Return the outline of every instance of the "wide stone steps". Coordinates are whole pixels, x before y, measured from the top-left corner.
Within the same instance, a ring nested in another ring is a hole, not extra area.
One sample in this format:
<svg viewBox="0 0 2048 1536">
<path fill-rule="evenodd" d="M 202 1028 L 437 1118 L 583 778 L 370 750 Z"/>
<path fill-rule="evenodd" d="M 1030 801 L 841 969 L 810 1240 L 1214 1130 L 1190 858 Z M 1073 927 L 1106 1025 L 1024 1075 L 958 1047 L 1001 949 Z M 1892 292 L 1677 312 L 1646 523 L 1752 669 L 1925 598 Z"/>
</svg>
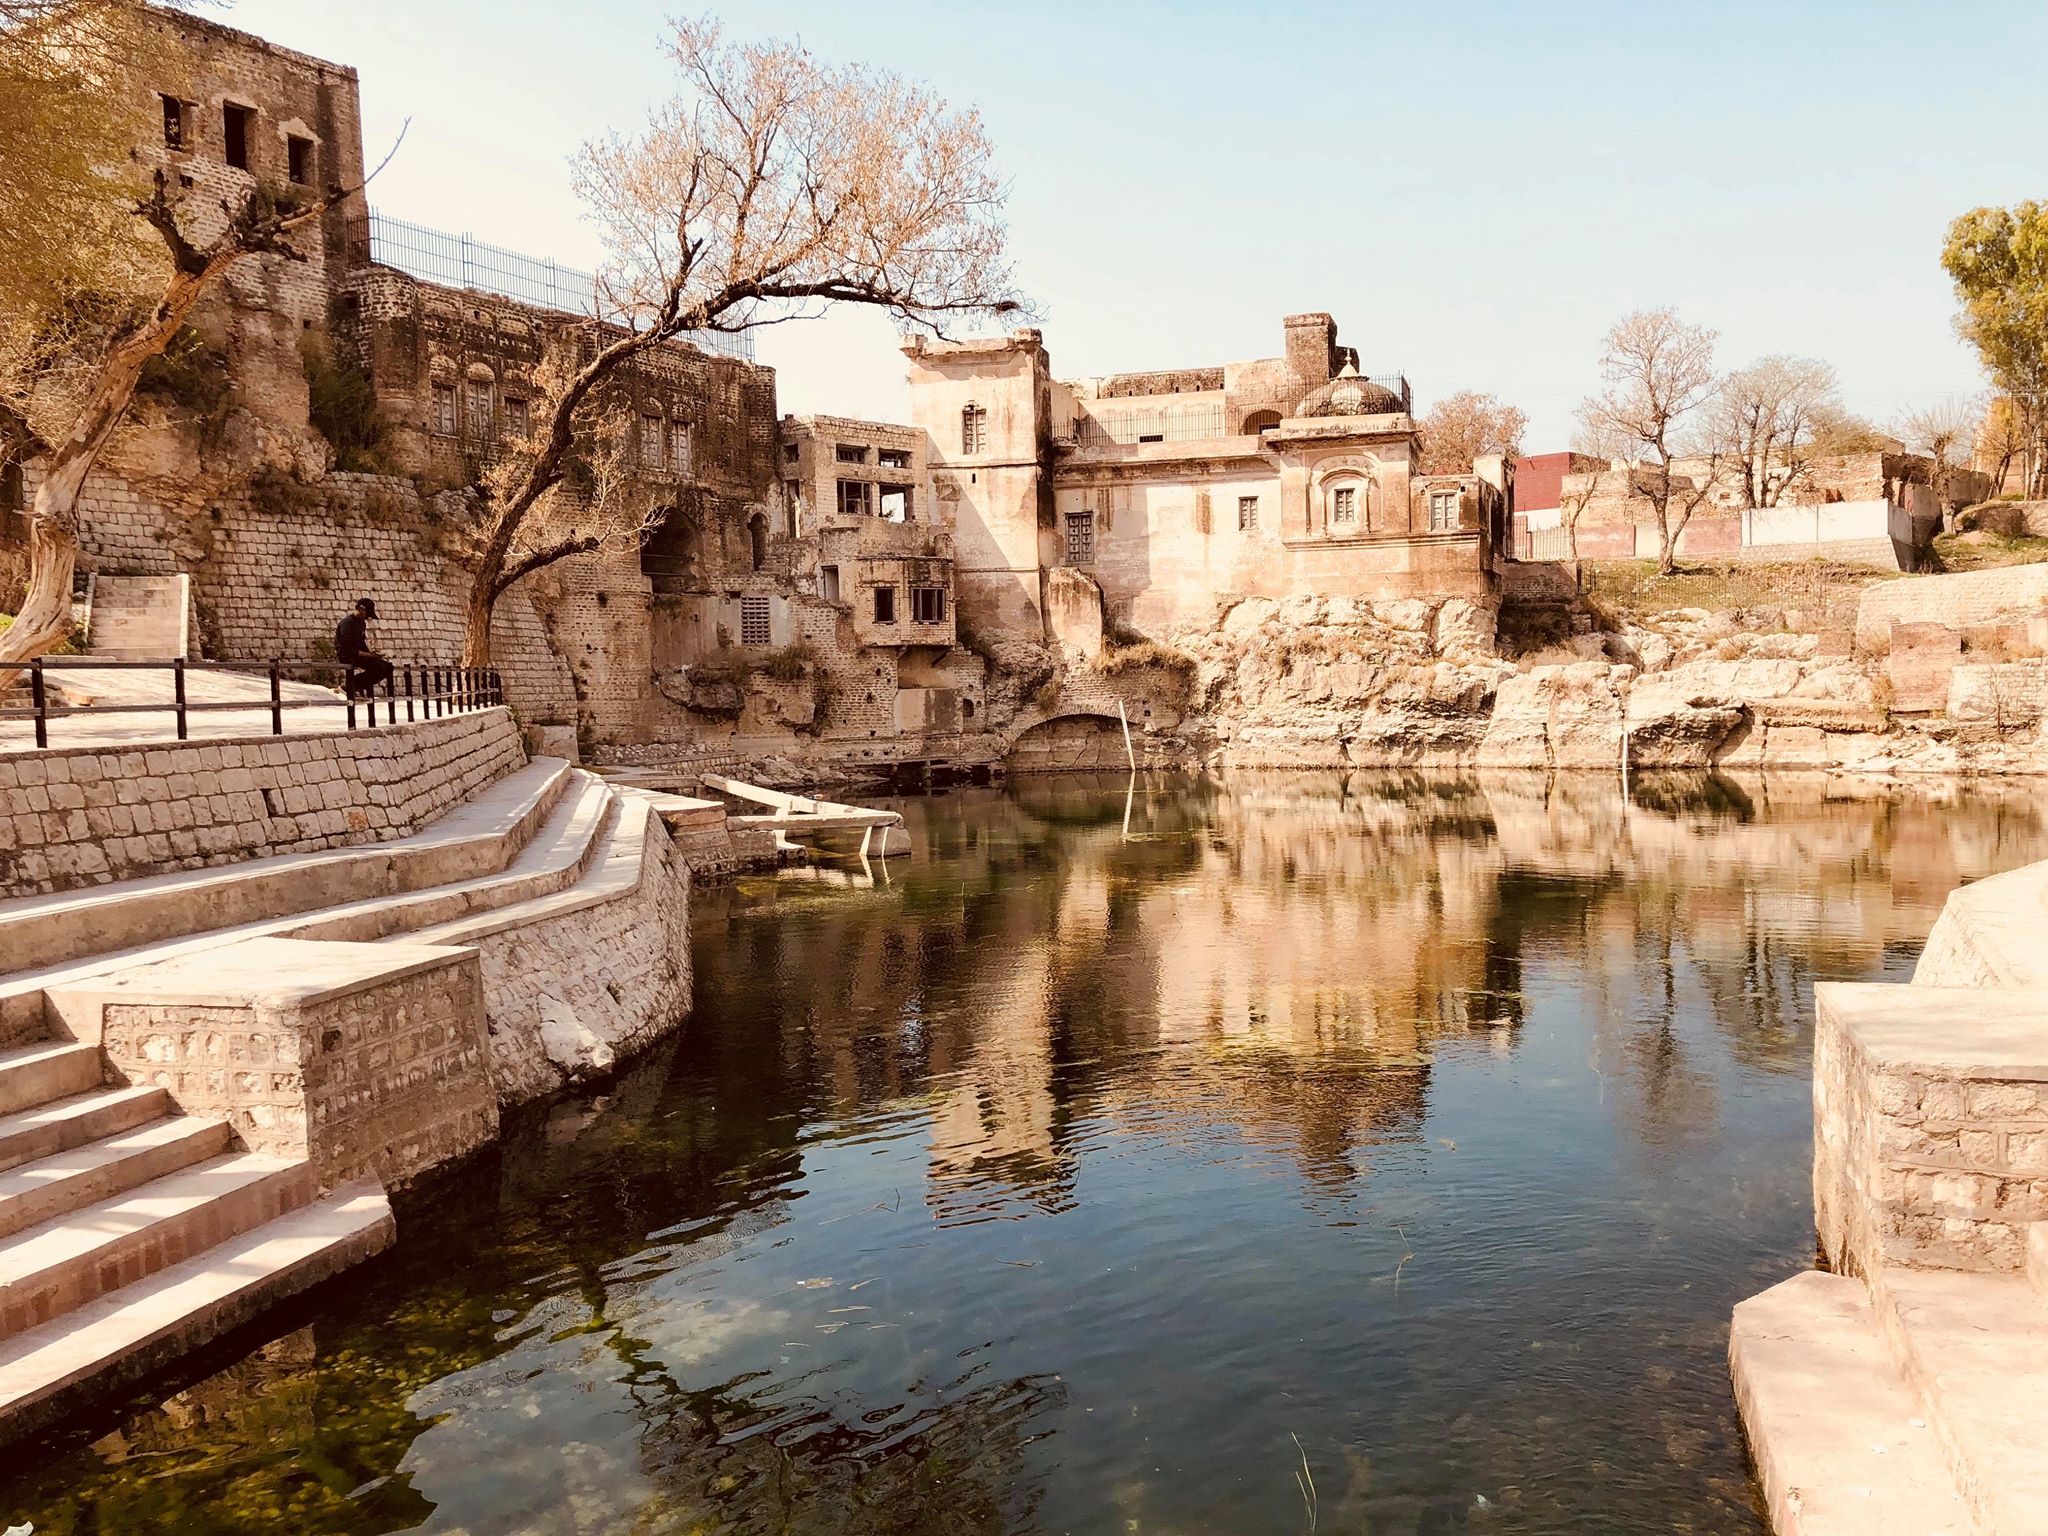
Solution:
<svg viewBox="0 0 2048 1536">
<path fill-rule="evenodd" d="M 98 1087 L 0 1117 L 0 1170 L 5 1170 L 135 1128 L 166 1115 L 171 1107 L 168 1093 L 160 1087 L 144 1086 Z"/>
<path fill-rule="evenodd" d="M 1923 1410 L 1893 1361 L 1863 1284 L 1840 1276 L 1809 1271 L 1736 1306 L 1730 1340 L 1731 1371 L 1776 1536 L 1987 1536 L 1961 1495 Z"/>
<path fill-rule="evenodd" d="M 1731 1371 L 1777 1536 L 1948 1536 L 2048 1536 L 2048 1286 L 2039 1285 L 2039 1259 L 2048 1259 L 2048 1224 L 2036 1223 L 2029 1234 L 2029 1272 L 2017 1274 L 1885 1266 L 1872 1282 L 1816 1272 L 1797 1276 L 1736 1307 L 1730 1342 Z"/>
<path fill-rule="evenodd" d="M 182 1115 L 165 1117 L 142 1127 L 113 1135 L 37 1160 L 0 1174 L 0 1238 L 134 1189 L 138 1185 L 227 1153 L 231 1137 L 225 1121 Z"/>
<path fill-rule="evenodd" d="M 98 1046 L 70 1040 L 41 1039 L 0 1052 L 0 1116 L 41 1107 L 52 1100 L 82 1093 L 102 1083 L 102 1063 Z"/>
<path fill-rule="evenodd" d="M 87 1208 L 0 1240 L 0 1339 L 26 1331 L 119 1288 L 174 1265 L 309 1202 L 313 1192 L 310 1167 L 302 1161 L 248 1153 L 231 1153 L 149 1182 Z"/>
<path fill-rule="evenodd" d="M 394 1240 L 390 1203 L 374 1182 L 349 1186 L 231 1237 L 202 1253 L 98 1297 L 61 1318 L 0 1342 L 0 1440 L 20 1438 L 77 1406 L 84 1395 L 132 1381 L 250 1320 L 263 1310 L 379 1252 Z"/>
<path fill-rule="evenodd" d="M 322 910 L 355 901 L 393 897 L 501 872 L 551 816 L 575 771 L 559 760 L 540 759 L 505 778 L 424 832 L 409 837 L 305 854 L 275 856 L 212 869 L 186 871 L 45 896 L 0 901 L 0 950 L 11 972 L 29 972 L 199 933 Z"/>
</svg>

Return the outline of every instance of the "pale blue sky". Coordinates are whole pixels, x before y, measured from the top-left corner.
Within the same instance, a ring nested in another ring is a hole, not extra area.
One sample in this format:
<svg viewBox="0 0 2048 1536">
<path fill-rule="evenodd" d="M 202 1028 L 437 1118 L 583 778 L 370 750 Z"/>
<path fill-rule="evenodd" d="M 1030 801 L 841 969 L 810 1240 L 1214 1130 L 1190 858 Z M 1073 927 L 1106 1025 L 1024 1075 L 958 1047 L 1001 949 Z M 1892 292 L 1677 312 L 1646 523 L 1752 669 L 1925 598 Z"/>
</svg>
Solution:
<svg viewBox="0 0 2048 1536">
<path fill-rule="evenodd" d="M 1945 221 L 1972 206 L 2048 196 L 2048 5 L 2032 0 L 1968 4 L 1283 4 L 1039 3 L 736 3 L 717 9 L 735 31 L 800 37 L 822 55 L 885 63 L 983 111 L 1010 181 L 1012 247 L 1060 375 L 1198 365 L 1277 353 L 1283 313 L 1327 308 L 1370 372 L 1406 371 L 1421 404 L 1458 388 L 1490 390 L 1531 412 L 1530 450 L 1565 446 L 1575 403 L 1592 388 L 1600 335 L 1627 308 L 1668 303 L 1721 331 L 1724 364 L 1778 350 L 1833 362 L 1851 406 L 1883 421 L 1905 406 L 1982 386 L 1974 361 L 1952 334 L 1953 299 L 1937 258 Z M 386 211 L 568 262 L 590 263 L 595 243 L 567 186 L 566 157 L 591 134 L 636 124 L 668 80 L 651 44 L 673 6 L 651 0 L 236 0 L 221 19 L 359 69 L 372 158 L 410 116 L 411 135 L 372 197 Z M 907 408 L 892 331 L 879 316 L 854 314 L 765 333 L 759 355 L 778 368 L 783 409 L 900 418 Z"/>
</svg>

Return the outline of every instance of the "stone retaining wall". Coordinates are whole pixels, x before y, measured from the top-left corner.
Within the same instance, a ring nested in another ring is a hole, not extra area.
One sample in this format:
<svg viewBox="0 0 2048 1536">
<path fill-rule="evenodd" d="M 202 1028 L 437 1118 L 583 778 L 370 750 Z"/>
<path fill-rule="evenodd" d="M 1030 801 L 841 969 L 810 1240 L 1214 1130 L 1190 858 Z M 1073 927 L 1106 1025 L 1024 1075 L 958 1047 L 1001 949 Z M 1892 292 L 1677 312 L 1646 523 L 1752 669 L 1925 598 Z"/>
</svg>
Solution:
<svg viewBox="0 0 2048 1536">
<path fill-rule="evenodd" d="M 524 747 L 509 711 L 499 708 L 420 723 L 331 735 L 268 736 L 123 748 L 81 748 L 0 755 L 0 897 L 43 894 L 147 875 L 382 840 L 410 834 L 525 761 Z"/>
<path fill-rule="evenodd" d="M 2048 611 L 2048 564 L 2033 564 L 1900 580 L 1870 586 L 1859 599 L 1855 629 L 1856 643 L 1865 650 L 1878 650 L 1888 643 L 1893 623 L 1936 624 L 1955 630 L 2008 623 Z"/>
</svg>

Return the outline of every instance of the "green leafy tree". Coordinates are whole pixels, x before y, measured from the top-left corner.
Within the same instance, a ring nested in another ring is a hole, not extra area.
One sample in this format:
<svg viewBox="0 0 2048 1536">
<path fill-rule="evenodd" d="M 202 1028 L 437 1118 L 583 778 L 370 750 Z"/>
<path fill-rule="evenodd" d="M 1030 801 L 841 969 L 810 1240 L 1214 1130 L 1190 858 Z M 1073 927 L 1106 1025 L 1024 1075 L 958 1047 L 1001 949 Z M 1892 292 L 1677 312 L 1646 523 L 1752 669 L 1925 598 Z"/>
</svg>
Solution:
<svg viewBox="0 0 2048 1536">
<path fill-rule="evenodd" d="M 1959 333 L 1974 346 L 1988 376 L 2014 403 L 2020 417 L 2025 484 L 2029 495 L 2038 492 L 2043 470 L 2040 448 L 2045 408 L 2048 404 L 2048 203 L 2029 200 L 2008 208 L 1977 208 L 1950 223 L 1941 260 L 1954 283 L 1961 310 L 1956 322 Z"/>
</svg>

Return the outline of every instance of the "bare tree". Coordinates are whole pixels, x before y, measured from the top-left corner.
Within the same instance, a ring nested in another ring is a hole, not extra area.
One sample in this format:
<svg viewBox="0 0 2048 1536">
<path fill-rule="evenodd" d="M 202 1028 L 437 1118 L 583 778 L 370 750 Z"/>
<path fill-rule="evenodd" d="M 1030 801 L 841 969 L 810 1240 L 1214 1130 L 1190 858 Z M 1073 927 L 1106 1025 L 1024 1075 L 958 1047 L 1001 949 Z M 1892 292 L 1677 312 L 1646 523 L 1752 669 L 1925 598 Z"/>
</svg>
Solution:
<svg viewBox="0 0 2048 1536">
<path fill-rule="evenodd" d="M 2027 443 L 2025 415 L 2009 394 L 1998 394 L 1989 402 L 1977 436 L 1972 464 L 1992 466 L 1984 470 L 1994 481 L 1994 494 L 2002 494 L 2014 460 L 2023 454 Z"/>
<path fill-rule="evenodd" d="M 1659 534 L 1659 573 L 1674 571 L 1676 543 L 1693 511 L 1704 501 L 1720 468 L 1719 456 L 1710 457 L 1709 481 L 1704 487 L 1678 489 L 1672 469 L 1682 433 L 1692 413 L 1714 396 L 1716 382 L 1713 370 L 1714 330 L 1682 322 L 1672 308 L 1633 312 L 1609 330 L 1601 360 L 1602 393 L 1583 402 L 1578 413 L 1582 431 L 1594 437 L 1627 444 L 1633 458 L 1642 461 L 1642 472 L 1633 478 L 1651 504 Z"/>
<path fill-rule="evenodd" d="M 1725 376 L 1708 410 L 1708 433 L 1715 450 L 1727 459 L 1746 508 L 1770 507 L 1810 474 L 1816 412 L 1835 402 L 1837 386 L 1833 369 L 1818 360 L 1771 355 Z"/>
<path fill-rule="evenodd" d="M 1937 498 L 1946 504 L 1957 472 L 1968 467 L 1985 417 L 1985 402 L 1979 397 L 1951 396 L 1901 415 L 1894 424 L 1894 431 L 1911 451 L 1926 455 L 1932 462 L 1931 487 Z"/>
<path fill-rule="evenodd" d="M 528 519 L 571 473 L 583 412 L 600 408 L 599 388 L 635 358 L 686 332 L 738 331 L 841 302 L 883 307 L 906 324 L 938 331 L 949 318 L 1008 314 L 1022 309 L 1004 253 L 1003 196 L 983 127 L 973 112 L 956 112 L 930 92 L 883 70 L 822 64 L 797 43 L 732 43 L 712 21 L 679 22 L 665 48 L 679 76 L 677 95 L 656 108 L 643 132 L 586 145 L 577 165 L 577 184 L 609 247 L 599 298 L 613 322 L 593 328 L 586 357 L 540 405 L 541 431 L 505 474 L 482 533 L 466 623 L 464 661 L 488 664 L 492 607 L 512 580 L 587 547 L 587 533 L 551 540 L 535 538 Z"/>
<path fill-rule="evenodd" d="M 1462 390 L 1444 398 L 1431 408 L 1418 424 L 1423 446 L 1422 472 L 1428 474 L 1469 473 L 1478 458 L 1496 454 L 1511 460 L 1520 456 L 1522 435 L 1528 425 L 1527 413 L 1499 401 L 1494 395 Z"/>
<path fill-rule="evenodd" d="M 32 461 L 39 472 L 30 513 L 30 562 L 26 596 L 11 626 L 0 634 L 0 665 L 32 659 L 69 636 L 80 496 L 87 477 L 129 408 L 145 364 L 169 345 L 200 302 L 234 264 L 254 254 L 304 260 L 292 236 L 361 187 L 339 188 L 300 202 L 256 182 L 231 195 L 185 189 L 160 168 L 144 183 L 130 167 L 136 125 L 122 108 L 118 76 L 146 40 L 138 27 L 150 9 L 134 0 L 3 0 L 0 11 L 0 155 L 0 208 L 32 210 L 54 197 L 63 227 L 31 240 L 10 239 L 0 253 L 0 460 Z M 88 146 L 43 141 L 53 123 L 76 123 Z M 18 668 L 0 666 L 0 688 L 18 676 Z"/>
</svg>

